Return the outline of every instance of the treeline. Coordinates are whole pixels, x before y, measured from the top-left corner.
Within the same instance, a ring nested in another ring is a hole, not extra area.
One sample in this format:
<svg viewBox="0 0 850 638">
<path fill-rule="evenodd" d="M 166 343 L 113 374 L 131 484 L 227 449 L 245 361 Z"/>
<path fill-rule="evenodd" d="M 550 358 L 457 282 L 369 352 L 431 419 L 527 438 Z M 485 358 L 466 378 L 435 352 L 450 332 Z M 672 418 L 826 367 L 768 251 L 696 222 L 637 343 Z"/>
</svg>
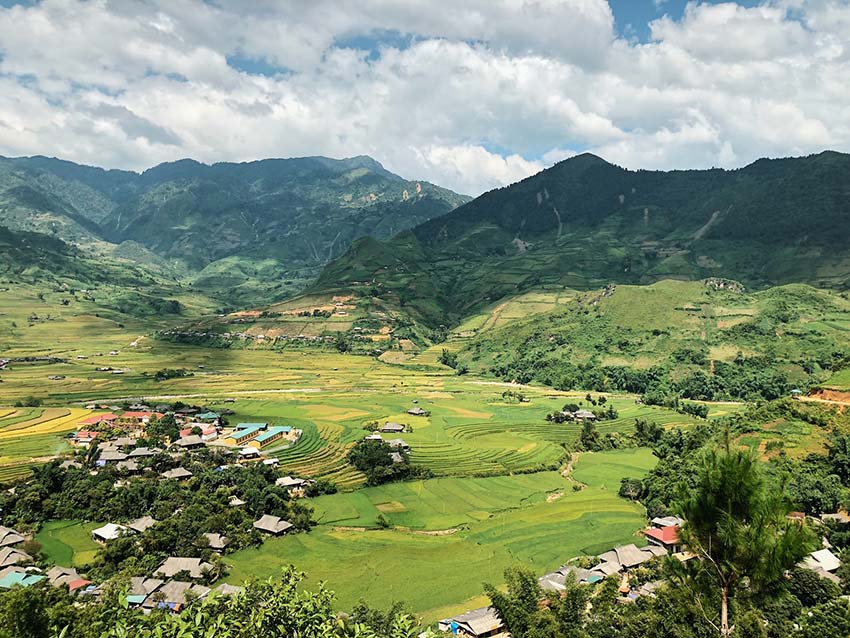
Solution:
<svg viewBox="0 0 850 638">
<path fill-rule="evenodd" d="M 668 430 L 651 421 L 637 419 L 632 439 L 636 444 L 652 448 L 659 460 L 655 468 L 642 479 L 624 478 L 619 495 L 643 502 L 650 517 L 672 514 L 672 505 L 691 484 L 706 447 L 729 440 L 733 444 L 742 437 L 776 436 L 776 432 L 764 431 L 765 423 L 801 422 L 821 432 L 809 438 L 826 438 L 826 451 L 807 453 L 803 458 L 791 458 L 780 444 L 775 450 L 769 444 L 765 446 L 766 473 L 776 489 L 785 493 L 794 509 L 816 517 L 850 507 L 850 416 L 825 406 L 784 399 L 750 407 L 741 413 L 699 424 L 687 430 L 677 428 Z M 836 547 L 850 547 L 850 526 L 829 522 L 822 531 L 829 538 L 836 533 Z"/>
<path fill-rule="evenodd" d="M 363 440 L 353 447 L 348 456 L 349 463 L 366 475 L 368 485 L 372 486 L 394 481 L 432 478 L 433 474 L 430 469 L 410 464 L 409 453 L 400 447 L 394 448 L 384 441 L 378 440 Z"/>
<path fill-rule="evenodd" d="M 623 391 L 642 395 L 644 402 L 650 404 L 665 405 L 682 398 L 703 401 L 726 400 L 771 400 L 786 396 L 795 386 L 784 372 L 776 366 L 776 362 L 762 357 L 738 357 L 732 362 L 714 362 L 713 371 L 689 370 L 680 376 L 672 374 L 677 367 L 673 364 L 642 369 L 622 366 L 601 366 L 595 363 L 576 364 L 566 360 L 541 357 L 530 354 L 519 354 L 508 362 L 493 366 L 489 371 L 503 380 L 521 383 L 538 382 L 563 391 L 586 389 L 598 392 Z"/>
</svg>

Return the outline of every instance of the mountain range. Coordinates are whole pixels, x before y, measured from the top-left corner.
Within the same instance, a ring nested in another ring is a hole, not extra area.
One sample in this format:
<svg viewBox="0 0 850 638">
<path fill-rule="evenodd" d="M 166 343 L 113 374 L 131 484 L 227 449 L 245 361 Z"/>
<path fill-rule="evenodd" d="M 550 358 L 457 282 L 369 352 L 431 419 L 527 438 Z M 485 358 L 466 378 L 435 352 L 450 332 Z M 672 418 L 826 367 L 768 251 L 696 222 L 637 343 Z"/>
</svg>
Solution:
<svg viewBox="0 0 850 638">
<path fill-rule="evenodd" d="M 575 156 L 511 186 L 491 191 L 444 215 L 429 220 L 384 242 L 368 236 L 354 242 L 348 252 L 327 266 L 310 292 L 356 291 L 361 296 L 381 297 L 431 326 L 454 323 L 485 304 L 530 289 L 552 287 L 590 289 L 613 283 L 644 284 L 665 279 L 733 278 L 755 288 L 800 281 L 822 287 L 846 287 L 850 273 L 850 155 L 829 151 L 807 157 L 758 161 L 738 170 L 633 171 L 621 168 L 590 154 Z"/>
<path fill-rule="evenodd" d="M 809 157 L 760 160 L 740 169 L 653 171 L 623 169 L 589 153 L 575 156 L 524 180 L 471 199 L 428 183 L 404 180 L 365 155 L 342 160 L 315 157 L 206 165 L 189 159 L 162 164 L 141 173 L 95 168 L 43 157 L 0 159 L 0 272 L 40 280 L 107 281 L 140 290 L 153 286 L 157 295 L 205 294 L 220 309 L 266 306 L 304 291 L 307 298 L 352 295 L 384 310 L 395 310 L 430 329 L 450 326 L 491 303 L 530 290 L 594 290 L 610 284 L 646 284 L 666 279 L 730 278 L 756 289 L 787 283 L 806 283 L 823 288 L 846 288 L 850 270 L 850 155 L 828 151 Z"/>
<path fill-rule="evenodd" d="M 55 255 L 89 255 L 142 266 L 171 280 L 179 280 L 230 305 L 259 304 L 296 292 L 315 276 L 327 261 L 344 253 L 353 240 L 367 235 L 383 239 L 446 212 L 470 199 L 424 181 L 408 181 L 390 172 L 370 157 L 361 156 L 342 160 L 315 157 L 206 165 L 190 159 L 165 163 L 140 173 L 91 167 L 45 157 L 0 158 L 0 224 L 10 233 L 38 233 L 71 245 L 67 248 L 52 244 Z M 57 272 L 55 259 L 47 271 Z M 20 245 L 23 235 L 8 243 Z M 80 268 L 70 268 L 79 277 Z"/>
</svg>

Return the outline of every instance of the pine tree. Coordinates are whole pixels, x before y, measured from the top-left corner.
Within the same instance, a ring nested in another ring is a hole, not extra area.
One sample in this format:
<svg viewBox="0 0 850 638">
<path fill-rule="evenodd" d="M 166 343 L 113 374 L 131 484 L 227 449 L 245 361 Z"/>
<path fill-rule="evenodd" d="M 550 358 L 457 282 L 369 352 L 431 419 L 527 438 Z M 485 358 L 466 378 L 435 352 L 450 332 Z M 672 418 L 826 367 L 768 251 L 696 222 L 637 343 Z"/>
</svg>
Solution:
<svg viewBox="0 0 850 638">
<path fill-rule="evenodd" d="M 698 606 L 723 638 L 730 636 L 729 601 L 744 585 L 753 597 L 781 581 L 786 570 L 798 563 L 813 547 L 813 535 L 804 526 L 786 519 L 788 510 L 780 490 L 768 490 L 758 463 L 750 451 L 730 450 L 727 442 L 725 449 L 712 451 L 705 456 L 699 471 L 698 484 L 679 502 L 679 510 L 686 521 L 681 531 L 682 541 L 697 557 L 684 565 L 679 574 L 683 583 L 692 588 Z M 719 618 L 710 619 L 703 601 L 720 598 Z"/>
</svg>

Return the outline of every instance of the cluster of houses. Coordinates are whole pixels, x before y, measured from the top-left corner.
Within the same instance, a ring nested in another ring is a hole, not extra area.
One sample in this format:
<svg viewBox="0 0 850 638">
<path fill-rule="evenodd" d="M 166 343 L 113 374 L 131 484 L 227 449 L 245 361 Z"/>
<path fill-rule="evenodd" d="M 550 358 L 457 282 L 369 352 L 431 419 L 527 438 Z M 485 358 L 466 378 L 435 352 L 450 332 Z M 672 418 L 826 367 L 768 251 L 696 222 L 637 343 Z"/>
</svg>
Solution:
<svg viewBox="0 0 850 638">
<path fill-rule="evenodd" d="M 569 563 L 539 578 L 538 582 L 543 590 L 556 595 L 566 590 L 569 583 L 592 585 L 600 582 L 609 577 L 618 577 L 620 581 L 620 601 L 624 603 L 632 602 L 643 596 L 655 597 L 657 589 L 664 584 L 661 580 L 645 582 L 638 585 L 631 583 L 633 570 L 650 561 L 668 555 L 682 562 L 697 558 L 683 546 L 679 534 L 683 520 L 674 516 L 654 518 L 643 532 L 648 545 L 641 547 L 631 544 L 616 547 L 597 556 L 595 565 L 586 569 Z M 507 636 L 505 625 L 494 608 L 485 607 L 442 620 L 438 624 L 438 630 L 464 638 L 490 638 Z M 841 563 L 828 546 L 809 554 L 798 566 L 812 571 L 821 577 L 836 583 L 840 582 L 836 574 Z M 792 513 L 789 518 L 806 518 L 801 513 Z M 845 522 L 850 522 L 849 516 Z"/>
<path fill-rule="evenodd" d="M 587 422 L 594 422 L 599 418 L 592 411 L 582 408 L 574 410 L 562 410 L 554 413 L 548 416 L 548 420 L 560 423 L 567 422 L 578 422 L 582 423 Z"/>
<path fill-rule="evenodd" d="M 70 436 L 70 441 L 75 447 L 87 448 L 97 441 L 99 448 L 96 463 L 99 467 L 113 464 L 120 470 L 130 474 L 141 472 L 143 468 L 138 463 L 143 459 L 163 452 L 161 448 L 138 446 L 139 440 L 145 437 L 145 429 L 152 419 L 161 419 L 168 410 L 180 426 L 179 437 L 170 444 L 169 453 L 176 458 L 183 452 L 196 450 L 212 445 L 238 450 L 238 461 L 258 461 L 262 459 L 261 450 L 283 444 L 291 445 L 297 442 L 302 434 L 301 430 L 286 426 L 273 426 L 267 423 L 240 423 L 232 428 L 224 427 L 222 415 L 216 412 L 192 407 L 183 407 L 171 412 L 167 404 L 152 408 L 143 404 L 136 404 L 119 413 L 119 407 L 110 412 L 93 415 L 80 421 L 82 428 Z M 181 479 L 190 477 L 188 470 L 176 468 L 164 474 L 162 478 Z M 107 437 L 107 433 L 121 432 L 122 436 Z M 270 465 L 274 463 L 274 459 L 267 459 Z"/>
<path fill-rule="evenodd" d="M 363 439 L 366 441 L 378 441 L 385 442 L 392 450 L 389 455 L 393 463 L 404 463 L 404 458 L 401 452 L 410 453 L 410 447 L 402 438 L 395 438 L 384 441 L 383 437 L 379 432 L 394 434 L 404 432 L 406 426 L 396 423 L 388 422 L 377 431 L 368 435 Z"/>
<path fill-rule="evenodd" d="M 650 561 L 668 554 L 683 562 L 693 559 L 695 555 L 683 549 L 679 536 L 679 531 L 683 521 L 675 516 L 653 518 L 650 525 L 643 533 L 647 541 L 647 546 L 641 547 L 631 544 L 616 547 L 597 556 L 597 564 L 588 568 L 582 568 L 575 565 L 567 564 L 539 579 L 540 587 L 546 591 L 561 592 L 566 589 L 568 581 L 583 584 L 595 584 L 610 576 L 619 576 L 621 580 L 620 592 L 624 601 L 632 601 L 643 595 L 654 595 L 654 591 L 661 585 L 659 581 L 646 583 L 638 587 L 631 584 L 630 571 Z"/>
<path fill-rule="evenodd" d="M 0 590 L 10 589 L 14 587 L 27 587 L 46 580 L 50 585 L 58 587 L 65 585 L 72 592 L 82 591 L 91 586 L 91 582 L 81 577 L 75 570 L 61 567 L 53 567 L 46 572 L 32 565 L 35 560 L 20 547 L 29 539 L 13 529 L 0 525 Z"/>
<path fill-rule="evenodd" d="M 224 584 L 211 588 L 197 581 L 214 580 L 214 566 L 200 558 L 171 556 L 165 559 L 153 572 L 150 577 L 132 578 L 127 596 L 128 605 L 146 610 L 165 608 L 179 612 L 192 602 L 213 593 L 229 596 L 241 591 L 240 587 Z M 111 523 L 92 531 L 92 539 L 105 544 L 125 535 L 140 533 L 156 523 L 149 515 L 123 525 Z M 253 528 L 263 533 L 275 536 L 281 536 L 292 530 L 294 526 L 290 522 L 273 515 L 264 515 L 253 523 Z M 217 553 L 223 553 L 230 541 L 221 534 L 209 532 L 202 535 L 204 539 L 198 543 Z M 293 489 L 304 488 L 306 481 L 285 477 Z M 229 505 L 233 507 L 244 505 L 244 501 L 232 495 Z M 99 594 L 98 587 L 89 593 Z"/>
<path fill-rule="evenodd" d="M 126 595 L 126 601 L 129 607 L 138 608 L 147 613 L 155 609 L 167 609 L 177 613 L 181 611 L 194 601 L 202 599 L 213 593 L 223 596 L 231 596 L 241 591 L 241 587 L 222 583 L 213 589 L 195 581 L 207 578 L 215 567 L 199 558 L 179 557 L 170 557 L 158 566 L 151 577 L 132 577 Z M 92 587 L 84 594 L 98 597 L 102 593 L 100 587 Z"/>
<path fill-rule="evenodd" d="M 277 343 L 290 341 L 299 342 L 316 342 L 335 343 L 337 339 L 333 336 L 316 336 L 300 334 L 296 335 L 278 335 L 274 336 L 262 334 L 252 334 L 245 332 L 218 332 L 200 331 L 170 330 L 159 333 L 163 336 L 176 341 L 190 340 L 195 342 L 198 338 L 209 339 L 222 339 L 228 341 L 237 341 L 254 342 L 260 344 L 273 345 Z M 235 320 L 231 323 L 253 323 L 247 320 Z"/>
<path fill-rule="evenodd" d="M 225 583 L 211 589 L 198 581 L 214 580 L 214 565 L 195 557 L 172 557 L 167 558 L 147 577 L 132 578 L 126 599 L 129 606 L 147 611 L 158 608 L 166 608 L 178 612 L 189 604 L 214 592 L 220 595 L 233 595 L 242 589 Z M 29 539 L 12 529 L 0 526 L 0 590 L 15 587 L 27 587 L 46 580 L 52 586 L 67 586 L 70 592 L 83 596 L 100 596 L 102 589 L 80 575 L 72 568 L 55 566 L 45 572 L 33 565 L 34 559 L 19 547 Z M 92 540 L 100 544 L 107 544 L 124 536 L 141 534 L 158 522 L 148 515 L 125 523 L 109 523 L 91 531 Z M 268 535 L 280 536 L 294 529 L 293 523 L 272 515 L 263 515 L 253 523 L 253 528 Z M 197 544 L 221 554 L 229 544 L 228 538 L 218 533 L 210 532 L 202 535 Z M 287 476 L 277 480 L 277 484 L 302 495 L 310 481 Z M 233 495 L 228 505 L 235 507 L 243 506 L 245 502 Z"/>
</svg>

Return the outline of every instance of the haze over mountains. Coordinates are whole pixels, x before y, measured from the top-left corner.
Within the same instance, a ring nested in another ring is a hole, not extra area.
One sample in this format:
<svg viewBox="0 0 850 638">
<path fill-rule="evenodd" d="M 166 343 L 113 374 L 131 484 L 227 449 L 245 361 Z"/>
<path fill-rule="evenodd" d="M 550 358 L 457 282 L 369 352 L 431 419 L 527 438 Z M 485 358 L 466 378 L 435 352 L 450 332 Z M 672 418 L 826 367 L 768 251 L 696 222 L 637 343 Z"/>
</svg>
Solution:
<svg viewBox="0 0 850 638">
<path fill-rule="evenodd" d="M 354 239 L 366 235 L 384 238 L 445 212 L 470 199 L 426 182 L 408 181 L 386 170 L 373 159 L 363 156 L 340 160 L 317 157 L 206 165 L 188 159 L 162 164 L 140 173 L 89 167 L 46 157 L 0 158 L 0 224 L 11 231 L 39 233 L 76 246 L 86 254 L 103 255 L 145 267 L 172 279 L 184 280 L 206 293 L 233 304 L 260 303 L 298 291 L 328 260 L 343 253 Z M 48 251 L 71 254 L 73 250 L 54 243 Z M 28 241 L 40 244 L 38 237 L 30 235 Z M 37 262 L 38 254 L 30 254 L 27 260 Z"/>
</svg>

